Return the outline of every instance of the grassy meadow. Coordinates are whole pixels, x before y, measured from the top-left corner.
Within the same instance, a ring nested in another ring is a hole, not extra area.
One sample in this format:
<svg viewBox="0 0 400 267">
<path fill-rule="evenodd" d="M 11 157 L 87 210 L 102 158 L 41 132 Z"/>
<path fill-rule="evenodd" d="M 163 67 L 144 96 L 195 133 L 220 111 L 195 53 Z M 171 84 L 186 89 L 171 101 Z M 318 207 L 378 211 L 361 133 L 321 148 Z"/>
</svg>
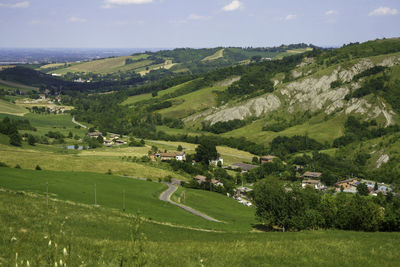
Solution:
<svg viewBox="0 0 400 267">
<path fill-rule="evenodd" d="M 13 115 L 22 116 L 30 111 L 27 110 L 27 109 L 21 106 L 16 105 L 10 102 L 0 99 L 0 113 L 4 114 L 8 114 Z"/>
<path fill-rule="evenodd" d="M 0 179 L 1 187 L 13 190 L 30 192 L 38 194 L 44 194 L 46 187 L 46 182 L 49 182 L 49 190 L 52 198 L 90 205 L 94 203 L 94 184 L 96 184 L 97 190 L 97 204 L 104 207 L 121 210 L 123 203 L 123 190 L 125 190 L 126 202 L 126 212 L 135 213 L 139 212 L 145 218 L 159 222 L 195 228 L 200 228 L 223 231 L 227 230 L 234 231 L 247 231 L 251 230 L 251 223 L 254 218 L 252 211 L 242 214 L 247 220 L 237 221 L 232 213 L 230 217 L 222 214 L 218 215 L 215 208 L 208 210 L 206 206 L 221 205 L 226 207 L 238 205 L 235 200 L 223 196 L 216 193 L 204 192 L 199 192 L 196 196 L 203 195 L 204 206 L 199 209 L 201 212 L 213 212 L 217 219 L 223 219 L 224 223 L 211 222 L 190 213 L 178 207 L 162 201 L 158 199 L 161 192 L 168 188 L 162 183 L 152 182 L 104 174 L 77 172 L 41 171 L 10 168 L 1 168 Z M 243 211 L 236 207 L 236 210 Z M 208 198 L 208 194 L 213 194 Z"/>
<path fill-rule="evenodd" d="M 159 113 L 166 117 L 175 118 L 183 118 L 188 116 L 196 112 L 212 107 L 216 105 L 216 95 L 213 91 L 222 91 L 226 89 L 226 86 L 217 86 L 213 87 L 209 87 L 198 90 L 191 93 L 187 94 L 174 98 L 170 99 L 174 104 L 173 106 L 165 109 L 160 110 Z"/>
<path fill-rule="evenodd" d="M 159 266 L 240 266 L 391 266 L 397 266 L 400 259 L 397 249 L 400 245 L 400 233 L 376 233 L 333 231 L 275 232 L 266 233 L 260 232 L 245 233 L 223 232 L 205 232 L 156 222 L 144 219 L 140 220 L 130 214 L 101 206 L 96 207 L 65 201 L 50 199 L 48 209 L 43 195 L 11 190 L 0 190 L 0 254 L 0 264 L 6 266 L 26 266 L 28 261 L 31 266 L 38 266 L 60 264 L 60 260 L 68 266 L 131 266 L 136 265 Z"/>
<path fill-rule="evenodd" d="M 223 57 L 223 55 L 224 49 L 221 49 L 219 50 L 212 55 L 208 56 L 201 60 L 204 61 L 212 61 Z"/>
</svg>

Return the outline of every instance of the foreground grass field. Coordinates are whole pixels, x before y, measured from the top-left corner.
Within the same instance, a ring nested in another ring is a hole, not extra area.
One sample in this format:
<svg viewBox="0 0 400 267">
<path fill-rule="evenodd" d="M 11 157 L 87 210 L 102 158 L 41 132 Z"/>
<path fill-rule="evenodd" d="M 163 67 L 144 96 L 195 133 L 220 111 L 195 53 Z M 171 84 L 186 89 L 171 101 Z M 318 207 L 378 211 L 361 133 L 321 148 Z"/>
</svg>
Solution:
<svg viewBox="0 0 400 267">
<path fill-rule="evenodd" d="M 372 233 L 333 231 L 310 231 L 291 233 L 259 233 L 236 233 L 228 232 L 222 233 L 198 231 L 161 224 L 146 220 L 139 223 L 132 215 L 103 207 L 96 207 L 68 202 L 50 200 L 48 209 L 43 196 L 21 192 L 0 190 L 0 264 L 6 266 L 26 266 L 28 260 L 31 266 L 53 266 L 56 261 L 59 265 L 61 260 L 69 266 L 131 266 L 136 265 L 159 266 L 365 266 L 397 266 L 400 259 L 398 248 L 400 244 L 400 233 Z"/>
<path fill-rule="evenodd" d="M 245 230 L 250 230 L 252 225 L 256 225 L 255 214 L 255 209 L 252 207 L 248 207 L 241 204 L 231 198 L 229 198 L 222 194 L 201 190 L 185 188 L 180 188 L 173 194 L 172 199 L 176 202 L 181 203 L 203 212 L 226 223 L 234 222 L 238 229 Z"/>
<path fill-rule="evenodd" d="M 168 203 L 163 202 L 159 200 L 159 194 L 167 188 L 164 184 L 109 175 L 101 174 L 77 172 L 65 172 L 41 171 L 7 168 L 0 168 L 0 187 L 15 190 L 21 190 L 40 194 L 44 194 L 46 187 L 46 182 L 49 182 L 49 190 L 51 197 L 76 203 L 89 204 L 95 204 L 94 191 L 94 186 L 96 183 L 97 197 L 97 204 L 104 207 L 122 210 L 123 204 L 123 190 L 125 190 L 126 199 L 125 203 L 127 212 L 135 213 L 139 212 L 146 218 L 160 222 L 169 223 L 189 227 L 219 230 L 242 231 L 247 231 L 251 230 L 251 222 L 254 217 L 251 212 L 243 215 L 247 218 L 247 222 L 242 221 L 239 223 L 231 216 L 218 215 L 226 221 L 223 223 L 210 222 Z M 199 210 L 208 212 L 207 206 L 211 207 L 219 204 L 215 201 L 222 201 L 223 205 L 227 206 L 232 205 L 236 207 L 237 203 L 232 199 L 226 198 L 221 200 L 222 195 L 220 196 L 215 193 L 208 198 L 209 192 L 199 192 L 207 194 L 203 196 L 204 207 Z M 215 211 L 215 207 L 211 210 Z"/>
</svg>

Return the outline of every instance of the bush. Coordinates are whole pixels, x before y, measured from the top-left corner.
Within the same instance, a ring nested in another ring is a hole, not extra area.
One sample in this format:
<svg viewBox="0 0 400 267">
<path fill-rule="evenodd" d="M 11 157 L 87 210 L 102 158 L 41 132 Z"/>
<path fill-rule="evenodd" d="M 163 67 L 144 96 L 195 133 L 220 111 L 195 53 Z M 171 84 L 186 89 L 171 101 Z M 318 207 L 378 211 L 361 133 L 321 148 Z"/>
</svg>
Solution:
<svg viewBox="0 0 400 267">
<path fill-rule="evenodd" d="M 8 165 L 3 162 L 0 162 L 0 167 L 10 167 Z"/>
<path fill-rule="evenodd" d="M 40 166 L 38 165 L 36 165 L 35 170 L 42 170 Z"/>
</svg>

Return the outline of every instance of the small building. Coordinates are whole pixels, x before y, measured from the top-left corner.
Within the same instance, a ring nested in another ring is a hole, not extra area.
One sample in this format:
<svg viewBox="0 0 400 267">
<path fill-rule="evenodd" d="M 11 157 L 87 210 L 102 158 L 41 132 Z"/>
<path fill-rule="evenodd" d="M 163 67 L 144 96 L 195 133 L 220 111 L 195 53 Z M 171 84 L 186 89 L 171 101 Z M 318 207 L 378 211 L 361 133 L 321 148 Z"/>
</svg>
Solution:
<svg viewBox="0 0 400 267">
<path fill-rule="evenodd" d="M 223 158 L 217 158 L 219 159 L 211 160 L 210 160 L 209 164 L 212 165 L 213 165 L 217 166 L 219 161 L 220 163 L 221 161 L 221 167 L 223 164 Z"/>
<path fill-rule="evenodd" d="M 256 165 L 249 164 L 243 163 L 235 163 L 231 165 L 231 168 L 235 170 L 238 169 L 242 169 L 240 170 L 244 173 L 249 171 L 255 168 L 257 168 L 260 166 Z"/>
<path fill-rule="evenodd" d="M 118 139 L 119 137 L 119 135 L 117 134 L 111 134 L 110 137 L 112 139 Z"/>
<path fill-rule="evenodd" d="M 155 155 L 156 157 L 161 159 L 161 161 L 169 161 L 175 159 L 179 161 L 183 161 L 186 160 L 186 156 L 185 152 L 171 153 L 173 152 L 166 152 L 164 153 L 156 153 Z"/>
<path fill-rule="evenodd" d="M 300 177 L 304 179 L 314 179 L 318 178 L 323 174 L 319 172 L 310 172 L 308 171 L 306 172 L 301 176 Z"/>
<path fill-rule="evenodd" d="M 304 188 L 308 186 L 310 186 L 318 190 L 320 190 L 324 188 L 324 187 L 320 180 L 309 179 L 306 179 L 302 180 L 302 187 Z"/>
<path fill-rule="evenodd" d="M 200 184 L 204 183 L 205 181 L 206 183 L 206 177 L 202 175 L 198 175 L 193 178 Z"/>
<path fill-rule="evenodd" d="M 117 145 L 121 145 L 126 144 L 128 143 L 120 139 L 116 139 L 118 140 L 115 140 L 115 144 Z"/>
<path fill-rule="evenodd" d="M 179 153 L 175 153 L 175 159 L 178 161 L 186 161 L 186 156 L 185 152 L 177 152 Z"/>
<path fill-rule="evenodd" d="M 39 94 L 40 101 L 41 100 L 45 100 L 46 99 L 46 95 L 44 94 Z"/>
<path fill-rule="evenodd" d="M 211 179 L 211 183 L 215 186 L 218 186 L 222 187 L 225 185 L 223 183 L 215 179 Z"/>
<path fill-rule="evenodd" d="M 359 182 L 358 182 L 356 178 L 353 178 L 349 179 L 337 182 L 336 184 L 335 182 L 335 187 L 339 189 L 342 188 L 345 190 L 352 189 L 357 186 Z"/>
<path fill-rule="evenodd" d="M 262 156 L 260 159 L 260 163 L 263 164 L 268 163 L 272 163 L 274 159 L 277 159 L 277 157 L 272 155 L 268 155 L 266 156 Z"/>
<path fill-rule="evenodd" d="M 103 144 L 108 147 L 110 147 L 115 143 L 111 140 L 104 140 L 104 143 Z"/>
<path fill-rule="evenodd" d="M 246 187 L 243 186 L 239 187 L 233 190 L 235 194 L 236 197 L 248 197 L 248 194 L 253 191 L 253 189 Z"/>
<path fill-rule="evenodd" d="M 88 136 L 92 138 L 96 138 L 103 135 L 102 134 L 101 132 L 91 132 L 87 134 L 89 135 Z"/>
</svg>

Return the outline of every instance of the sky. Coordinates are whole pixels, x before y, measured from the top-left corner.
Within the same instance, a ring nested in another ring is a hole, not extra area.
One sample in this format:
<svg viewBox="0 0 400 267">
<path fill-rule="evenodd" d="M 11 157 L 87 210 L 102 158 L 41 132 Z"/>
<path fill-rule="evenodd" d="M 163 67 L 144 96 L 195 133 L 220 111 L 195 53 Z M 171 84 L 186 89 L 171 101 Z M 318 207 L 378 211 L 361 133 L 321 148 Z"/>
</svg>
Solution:
<svg viewBox="0 0 400 267">
<path fill-rule="evenodd" d="M 0 0 L 0 47 L 51 48 L 156 48 L 238 46 L 245 47 L 266 47 L 303 42 L 325 47 L 336 47 L 351 42 L 361 42 L 380 38 L 400 37 L 400 0 L 237 0 Z"/>
</svg>

